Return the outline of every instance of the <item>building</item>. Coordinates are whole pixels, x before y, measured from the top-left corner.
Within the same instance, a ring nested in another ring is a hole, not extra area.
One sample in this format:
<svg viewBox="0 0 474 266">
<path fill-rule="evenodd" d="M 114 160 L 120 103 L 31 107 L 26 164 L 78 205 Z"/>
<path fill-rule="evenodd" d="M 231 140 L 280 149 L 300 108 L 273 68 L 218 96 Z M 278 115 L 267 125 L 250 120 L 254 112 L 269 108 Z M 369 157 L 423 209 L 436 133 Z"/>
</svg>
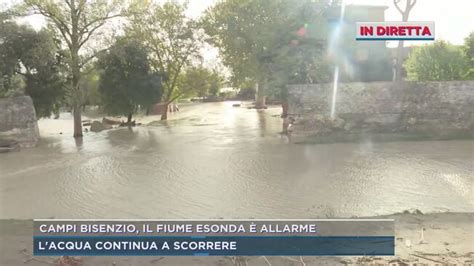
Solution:
<svg viewBox="0 0 474 266">
<path fill-rule="evenodd" d="M 365 82 L 372 81 L 385 81 L 392 80 L 393 76 L 393 61 L 385 41 L 355 41 L 357 30 L 356 22 L 381 22 L 385 21 L 385 10 L 389 7 L 385 6 L 357 5 L 346 5 L 343 12 L 341 7 L 330 9 L 327 16 L 329 23 L 329 34 L 328 39 L 329 55 L 332 61 L 337 62 L 340 69 L 340 80 L 349 82 L 352 81 L 361 81 Z M 343 15 L 341 19 L 341 12 Z"/>
</svg>

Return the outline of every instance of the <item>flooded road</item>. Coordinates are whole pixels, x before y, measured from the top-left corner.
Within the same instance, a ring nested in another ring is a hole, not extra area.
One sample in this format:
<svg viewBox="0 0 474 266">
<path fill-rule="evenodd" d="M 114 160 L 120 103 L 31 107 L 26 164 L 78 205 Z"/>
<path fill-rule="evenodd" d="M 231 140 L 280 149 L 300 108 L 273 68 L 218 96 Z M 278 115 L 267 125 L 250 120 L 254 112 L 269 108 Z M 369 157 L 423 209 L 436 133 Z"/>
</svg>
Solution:
<svg viewBox="0 0 474 266">
<path fill-rule="evenodd" d="M 354 143 L 311 145 L 288 144 L 279 134 L 281 130 L 280 108 L 272 108 L 259 112 L 241 107 L 232 107 L 232 103 L 226 102 L 183 107 L 180 114 L 171 116 L 173 120 L 130 129 L 124 128 L 85 134 L 82 142 L 75 142 L 71 136 L 72 122 L 66 114 L 59 120 L 42 120 L 39 124 L 43 139 L 38 147 L 0 155 L 0 218 L 220 218 L 314 218 L 364 216 L 387 214 L 415 208 L 424 212 L 447 211 L 474 212 L 473 181 L 473 140 L 373 143 Z M 147 123 L 158 117 L 146 117 Z"/>
</svg>

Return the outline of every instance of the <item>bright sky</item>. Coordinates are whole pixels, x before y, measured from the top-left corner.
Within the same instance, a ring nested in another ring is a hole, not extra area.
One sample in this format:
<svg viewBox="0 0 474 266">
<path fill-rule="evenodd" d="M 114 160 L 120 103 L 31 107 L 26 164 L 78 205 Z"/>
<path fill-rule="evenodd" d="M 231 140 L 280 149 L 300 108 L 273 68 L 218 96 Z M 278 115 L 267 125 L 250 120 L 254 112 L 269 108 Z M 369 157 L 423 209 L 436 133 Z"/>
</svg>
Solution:
<svg viewBox="0 0 474 266">
<path fill-rule="evenodd" d="M 443 39 L 455 44 L 462 44 L 465 37 L 472 31 L 474 31 L 474 20 L 473 16 L 474 4 L 474 0 L 417 0 L 417 3 L 411 12 L 409 20 L 414 21 L 435 21 L 436 39 Z M 393 4 L 393 0 L 345 0 L 344 4 L 383 5 L 390 7 L 386 11 L 385 16 L 387 21 L 400 21 L 401 17 Z M 214 4 L 218 0 L 189 0 L 189 8 L 187 12 L 188 16 L 193 17 L 198 17 L 205 9 Z M 29 18 L 28 22 L 32 24 L 36 27 L 41 27 L 42 21 L 39 17 Z M 0 6 L 10 5 L 13 2 L 19 2 L 19 0 L 0 0 Z"/>
<path fill-rule="evenodd" d="M 435 36 L 436 40 L 443 39 L 457 45 L 461 45 L 470 32 L 474 31 L 474 17 L 472 19 L 474 7 L 474 0 L 418 0 L 410 14 L 409 20 L 414 21 L 435 21 Z M 352 4 L 357 5 L 380 5 L 388 7 L 385 12 L 385 21 L 401 21 L 401 15 L 395 7 L 392 0 L 343 0 L 344 4 L 348 5 Z M 193 17 L 199 17 L 203 11 L 214 4 L 218 0 L 189 0 L 188 16 Z M 204 54 L 205 64 L 213 64 L 218 56 L 218 49 L 207 49 Z M 426 41 L 406 41 L 405 46 L 426 44 Z M 398 41 L 387 42 L 387 46 L 392 47 L 396 47 Z M 406 2 L 402 0 L 402 6 Z"/>
<path fill-rule="evenodd" d="M 454 44 L 463 44 L 465 36 L 466 38 L 470 32 L 474 31 L 474 20 L 473 16 L 474 4 L 474 0 L 417 0 L 417 2 L 410 14 L 409 21 L 435 21 L 435 37 L 437 40 L 441 39 L 446 40 Z M 385 21 L 401 21 L 401 16 L 393 4 L 393 0 L 346 0 L 344 4 L 357 4 L 380 5 L 384 5 L 389 7 L 385 13 Z M 417 44 L 421 42 L 410 42 L 406 45 Z M 402 4 L 406 1 L 402 0 Z"/>
<path fill-rule="evenodd" d="M 472 31 L 474 31 L 474 20 L 473 16 L 474 4 L 474 0 L 418 0 L 410 15 L 409 21 L 435 21 L 435 29 L 436 39 L 443 39 L 455 44 L 463 44 L 465 37 Z M 351 4 L 370 5 L 379 5 L 388 6 L 385 15 L 386 21 L 401 21 L 401 16 L 393 4 L 393 0 L 346 0 L 343 2 L 347 5 Z M 188 14 L 189 16 L 196 17 L 200 15 L 205 9 L 217 1 L 215 0 L 190 0 Z M 407 45 L 421 43 L 419 42 L 409 42 Z M 403 5 L 405 0 L 402 0 Z"/>
<path fill-rule="evenodd" d="M 437 40 L 442 39 L 458 45 L 463 44 L 465 37 L 472 31 L 474 31 L 474 21 L 472 13 L 474 9 L 474 0 L 418 0 L 410 15 L 409 20 L 414 21 L 435 21 L 435 36 Z M 401 16 L 393 5 L 393 0 L 343 0 L 344 4 L 348 5 L 352 4 L 369 5 L 379 5 L 388 6 L 385 16 L 386 21 L 401 21 Z M 218 0 L 189 0 L 189 4 L 187 14 L 190 17 L 199 17 L 206 9 L 214 4 Z M 205 65 L 211 66 L 215 64 L 218 56 L 218 50 L 208 47 L 203 50 Z M 40 16 L 34 16 L 24 21 L 31 24 L 36 28 L 40 28 L 45 23 Z M 21 0 L 0 0 L 0 8 L 16 3 L 21 2 Z M 405 42 L 405 46 L 416 45 L 422 44 L 427 42 Z M 395 47 L 397 42 L 387 42 L 388 47 Z M 166 0 L 156 0 L 163 3 Z"/>
</svg>

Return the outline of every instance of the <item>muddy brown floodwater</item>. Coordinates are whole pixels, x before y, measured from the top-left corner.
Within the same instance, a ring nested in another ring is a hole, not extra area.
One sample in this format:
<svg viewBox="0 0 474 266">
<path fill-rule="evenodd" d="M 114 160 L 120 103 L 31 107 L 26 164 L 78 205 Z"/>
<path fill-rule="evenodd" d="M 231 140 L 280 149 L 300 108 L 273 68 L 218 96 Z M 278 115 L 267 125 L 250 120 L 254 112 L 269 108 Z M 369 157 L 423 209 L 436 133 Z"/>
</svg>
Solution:
<svg viewBox="0 0 474 266">
<path fill-rule="evenodd" d="M 370 216 L 399 212 L 408 209 L 418 209 L 424 212 L 449 211 L 474 212 L 473 183 L 473 140 L 370 143 L 354 143 L 311 145 L 289 144 L 278 134 L 281 129 L 280 108 L 272 108 L 260 112 L 242 107 L 233 107 L 231 102 L 183 106 L 181 113 L 171 115 L 171 121 L 153 123 L 131 129 L 123 128 L 94 133 L 86 133 L 82 142 L 75 142 L 71 136 L 72 122 L 69 114 L 63 114 L 59 120 L 43 120 L 39 122 L 42 139 L 38 147 L 0 155 L 0 219 L 61 218 L 294 218 Z M 158 117 L 147 117 L 142 120 L 147 123 Z"/>
</svg>

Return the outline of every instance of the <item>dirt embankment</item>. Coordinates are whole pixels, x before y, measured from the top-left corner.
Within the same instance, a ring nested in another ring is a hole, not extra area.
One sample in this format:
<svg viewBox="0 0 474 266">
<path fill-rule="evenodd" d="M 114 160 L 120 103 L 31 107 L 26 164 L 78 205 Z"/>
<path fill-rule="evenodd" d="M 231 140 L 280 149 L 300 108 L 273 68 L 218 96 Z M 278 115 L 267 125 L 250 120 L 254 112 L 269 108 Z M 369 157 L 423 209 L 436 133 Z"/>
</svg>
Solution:
<svg viewBox="0 0 474 266">
<path fill-rule="evenodd" d="M 442 213 L 422 214 L 418 212 L 405 213 L 389 215 L 376 218 L 394 218 L 396 223 L 396 256 L 392 257 L 92 257 L 74 258 L 78 265 L 345 265 L 349 264 L 356 265 L 415 265 L 446 265 L 450 264 L 465 265 L 474 265 L 474 213 Z M 1 220 L 0 225 L 0 265 L 59 265 L 60 257 L 32 257 L 32 220 Z"/>
</svg>

